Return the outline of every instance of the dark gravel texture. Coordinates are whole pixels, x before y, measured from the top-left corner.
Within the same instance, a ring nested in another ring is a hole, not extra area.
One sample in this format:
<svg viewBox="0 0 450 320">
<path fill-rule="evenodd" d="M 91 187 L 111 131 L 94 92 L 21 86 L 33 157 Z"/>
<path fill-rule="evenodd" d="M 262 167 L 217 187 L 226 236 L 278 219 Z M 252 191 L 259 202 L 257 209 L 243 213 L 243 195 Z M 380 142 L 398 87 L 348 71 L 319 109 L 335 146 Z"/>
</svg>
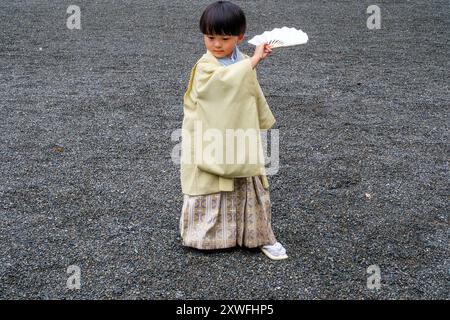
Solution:
<svg viewBox="0 0 450 320">
<path fill-rule="evenodd" d="M 248 38 L 274 27 L 295 26 L 307 32 L 311 41 L 305 46 L 278 49 L 258 67 L 259 80 L 277 120 L 275 127 L 280 133 L 280 171 L 270 177 L 274 231 L 291 258 L 281 262 L 270 261 L 260 251 L 239 248 L 205 253 L 181 247 L 177 228 L 182 202 L 178 165 L 173 164 L 171 133 L 182 125 L 182 99 L 191 67 L 205 51 L 197 26 L 200 13 L 210 1 L 0 1 L 0 160 L 0 297 L 4 299 L 376 299 L 448 299 L 450 290 L 449 229 L 449 143 L 449 49 L 450 5 L 447 0 L 437 1 L 237 1 L 248 15 Z M 382 286 L 379 292 L 367 289 L 367 268 L 374 263 L 381 268 Z M 80 5 L 82 30 L 70 30 L 66 27 L 67 7 L 72 4 Z M 366 8 L 372 3 L 381 7 L 382 27 L 378 30 L 368 30 Z M 68 265 L 81 267 L 81 290 L 66 289 Z M 252 46 L 245 43 L 240 50 L 252 55 Z"/>
</svg>

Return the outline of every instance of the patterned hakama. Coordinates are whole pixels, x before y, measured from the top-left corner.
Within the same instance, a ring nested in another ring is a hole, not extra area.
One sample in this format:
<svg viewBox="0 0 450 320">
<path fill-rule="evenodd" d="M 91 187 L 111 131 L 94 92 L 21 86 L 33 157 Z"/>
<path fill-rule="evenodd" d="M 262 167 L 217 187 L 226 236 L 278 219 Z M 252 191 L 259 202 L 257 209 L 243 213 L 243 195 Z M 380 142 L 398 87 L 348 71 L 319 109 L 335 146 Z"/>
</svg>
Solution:
<svg viewBox="0 0 450 320">
<path fill-rule="evenodd" d="M 218 193 L 198 196 L 184 195 L 183 207 L 179 225 L 183 245 L 200 249 L 217 249 L 233 247 L 237 245 L 252 248 L 275 243 L 276 239 L 271 226 L 271 207 L 269 190 L 264 188 L 260 176 L 241 178 L 234 178 L 234 191 L 230 192 L 223 191 Z"/>
</svg>

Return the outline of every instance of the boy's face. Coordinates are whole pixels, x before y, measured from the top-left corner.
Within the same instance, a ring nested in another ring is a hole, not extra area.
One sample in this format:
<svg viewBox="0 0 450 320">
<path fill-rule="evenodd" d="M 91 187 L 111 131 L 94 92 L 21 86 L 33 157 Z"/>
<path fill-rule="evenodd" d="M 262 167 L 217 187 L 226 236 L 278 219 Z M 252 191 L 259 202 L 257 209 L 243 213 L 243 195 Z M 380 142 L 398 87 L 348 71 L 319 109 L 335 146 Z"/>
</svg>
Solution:
<svg viewBox="0 0 450 320">
<path fill-rule="evenodd" d="M 238 36 L 226 35 L 204 35 L 204 40 L 207 50 L 211 52 L 216 58 L 230 57 L 232 54 L 236 45 L 244 40 L 244 34 Z"/>
</svg>

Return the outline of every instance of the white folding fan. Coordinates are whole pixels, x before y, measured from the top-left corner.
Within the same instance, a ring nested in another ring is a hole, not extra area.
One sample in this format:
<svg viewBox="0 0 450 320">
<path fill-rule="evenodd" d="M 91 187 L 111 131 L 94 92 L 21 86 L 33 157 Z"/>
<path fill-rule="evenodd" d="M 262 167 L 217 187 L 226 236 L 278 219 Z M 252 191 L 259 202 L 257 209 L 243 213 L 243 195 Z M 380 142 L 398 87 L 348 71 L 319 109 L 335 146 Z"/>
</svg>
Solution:
<svg viewBox="0 0 450 320">
<path fill-rule="evenodd" d="M 257 46 L 266 42 L 270 45 L 271 48 L 284 47 L 298 45 L 307 43 L 308 39 L 307 34 L 300 30 L 293 28 L 284 27 L 282 28 L 276 28 L 271 31 L 266 31 L 260 35 L 255 36 L 250 40 L 248 42 L 253 45 Z"/>
</svg>

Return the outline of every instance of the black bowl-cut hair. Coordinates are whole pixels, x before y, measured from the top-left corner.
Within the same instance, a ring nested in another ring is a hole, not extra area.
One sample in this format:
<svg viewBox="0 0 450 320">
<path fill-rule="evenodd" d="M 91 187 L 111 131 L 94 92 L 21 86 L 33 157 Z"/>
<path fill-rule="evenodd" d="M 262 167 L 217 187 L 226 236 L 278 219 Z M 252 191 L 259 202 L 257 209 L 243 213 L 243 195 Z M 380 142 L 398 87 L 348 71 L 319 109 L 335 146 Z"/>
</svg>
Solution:
<svg viewBox="0 0 450 320">
<path fill-rule="evenodd" d="M 246 29 L 246 18 L 244 13 L 240 7 L 228 1 L 218 1 L 211 4 L 204 10 L 200 20 L 200 29 L 203 34 L 208 35 L 230 35 L 237 36 L 245 33 Z"/>
</svg>

